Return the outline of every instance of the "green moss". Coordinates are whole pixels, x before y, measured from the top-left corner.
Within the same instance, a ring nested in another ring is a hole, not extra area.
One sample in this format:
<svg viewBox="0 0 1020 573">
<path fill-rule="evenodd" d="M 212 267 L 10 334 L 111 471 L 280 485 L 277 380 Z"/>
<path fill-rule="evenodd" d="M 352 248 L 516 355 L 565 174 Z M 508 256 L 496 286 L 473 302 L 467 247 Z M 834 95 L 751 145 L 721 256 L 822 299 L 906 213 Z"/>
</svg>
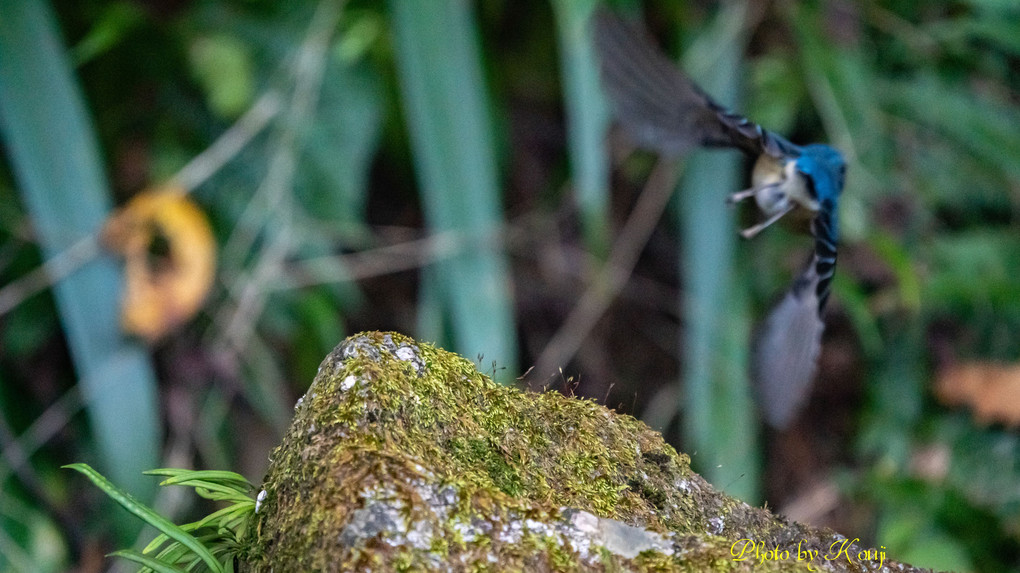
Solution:
<svg viewBox="0 0 1020 573">
<path fill-rule="evenodd" d="M 689 457 L 676 452 L 644 424 L 589 401 L 552 393 L 538 394 L 502 387 L 478 372 L 472 362 L 397 334 L 366 333 L 347 339 L 325 359 L 314 382 L 296 407 L 294 421 L 282 443 L 271 455 L 271 467 L 264 483 L 267 497 L 244 543 L 243 562 L 248 570 L 402 570 L 445 569 L 452 563 L 465 570 L 545 570 L 732 571 L 797 570 L 801 563 L 735 561 L 729 551 L 735 539 L 750 538 L 776 544 L 808 540 L 820 546 L 832 535 L 777 521 L 768 513 L 719 494 L 689 469 Z M 612 552 L 598 542 L 600 533 L 585 533 L 562 510 L 588 512 L 587 528 L 611 526 L 659 544 L 638 554 L 628 547 Z M 615 526 L 598 518 L 609 518 L 640 527 Z"/>
</svg>

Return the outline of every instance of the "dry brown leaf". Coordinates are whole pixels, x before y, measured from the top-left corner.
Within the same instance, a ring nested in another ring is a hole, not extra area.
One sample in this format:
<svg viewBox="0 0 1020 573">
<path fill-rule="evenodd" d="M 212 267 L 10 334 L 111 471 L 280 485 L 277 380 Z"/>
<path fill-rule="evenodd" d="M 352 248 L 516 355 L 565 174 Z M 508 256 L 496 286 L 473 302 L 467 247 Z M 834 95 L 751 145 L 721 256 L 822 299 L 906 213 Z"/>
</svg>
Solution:
<svg viewBox="0 0 1020 573">
<path fill-rule="evenodd" d="M 1011 426 L 1020 426 L 1020 365 L 1008 365 L 985 362 L 971 362 L 951 366 L 941 371 L 936 381 L 935 392 L 940 402 L 949 406 L 965 405 L 971 407 L 978 422 L 984 424 L 1000 423 Z"/>
<path fill-rule="evenodd" d="M 165 187 L 141 192 L 108 219 L 103 230 L 103 243 L 107 248 L 124 256 L 126 283 L 121 312 L 121 325 L 125 331 L 153 343 L 191 318 L 201 306 L 214 280 L 216 256 L 215 243 L 209 222 L 203 211 L 178 187 Z"/>
</svg>

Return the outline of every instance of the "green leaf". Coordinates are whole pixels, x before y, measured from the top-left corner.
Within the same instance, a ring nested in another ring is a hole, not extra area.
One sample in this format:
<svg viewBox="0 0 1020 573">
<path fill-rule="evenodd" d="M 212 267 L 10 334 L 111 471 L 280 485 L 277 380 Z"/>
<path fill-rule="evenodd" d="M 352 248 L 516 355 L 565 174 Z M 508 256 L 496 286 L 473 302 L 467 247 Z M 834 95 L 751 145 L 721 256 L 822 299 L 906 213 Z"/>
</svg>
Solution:
<svg viewBox="0 0 1020 573">
<path fill-rule="evenodd" d="M 610 118 L 606 101 L 600 85 L 599 68 L 594 49 L 591 21 L 591 15 L 596 4 L 596 0 L 554 0 L 552 4 L 555 10 L 560 57 L 561 74 L 563 78 L 568 144 L 574 190 L 589 249 L 603 255 L 608 252 L 609 168 L 604 142 Z"/>
<path fill-rule="evenodd" d="M 503 225 L 491 123 L 483 79 L 478 34 L 470 4 L 459 0 L 434 0 L 427 2 L 389 1 L 404 114 L 407 121 L 426 220 L 432 233 L 454 233 L 465 248 L 452 257 L 434 265 L 440 272 L 424 273 L 425 280 L 435 280 L 443 314 L 449 317 L 456 352 L 466 356 L 480 356 L 506 367 L 497 378 L 506 383 L 513 382 L 516 370 L 517 349 L 508 260 L 495 241 Z M 423 333 L 424 338 L 440 338 L 442 333 Z"/>
<path fill-rule="evenodd" d="M 187 532 L 137 500 L 129 494 L 118 488 L 112 483 L 85 463 L 77 463 L 61 466 L 65 468 L 76 470 L 87 477 L 108 496 L 130 512 L 155 528 L 186 547 L 205 562 L 212 572 L 222 573 L 222 566 L 205 546 Z"/>
<path fill-rule="evenodd" d="M 255 92 L 253 66 L 246 44 L 234 37 L 226 34 L 217 34 L 196 38 L 192 43 L 188 52 L 193 74 L 206 93 L 210 109 L 220 117 L 233 118 L 245 111 L 252 100 Z"/>
<path fill-rule="evenodd" d="M 109 214 L 112 201 L 95 135 L 58 34 L 55 17 L 43 0 L 0 0 L 0 115 L 0 133 L 45 258 L 52 258 L 77 242 L 93 240 Z M 118 322 L 122 275 L 113 259 L 102 255 L 52 287 L 103 467 L 128 490 L 139 495 L 153 487 L 140 474 L 144 468 L 154 466 L 158 455 L 160 418 L 156 395 L 156 380 L 146 348 L 124 338 Z"/>
<path fill-rule="evenodd" d="M 225 485 L 234 484 L 237 491 L 243 492 L 255 488 L 244 476 L 235 472 L 222 470 L 192 470 L 173 468 L 160 468 L 142 472 L 146 475 L 166 476 L 170 478 L 159 485 L 176 485 L 185 480 L 201 480 Z"/>
<path fill-rule="evenodd" d="M 124 37 L 144 22 L 145 12 L 142 7 L 134 3 L 126 1 L 118 1 L 103 7 L 98 21 L 94 23 L 84 38 L 71 49 L 71 57 L 76 66 L 80 66 L 92 60 L 106 52 L 122 41 Z"/>
<path fill-rule="evenodd" d="M 143 472 L 148 475 L 171 475 L 168 479 L 160 482 L 159 486 L 168 486 L 173 485 L 194 487 L 199 496 L 218 501 L 243 502 L 254 502 L 248 492 L 254 488 L 244 477 L 233 472 L 212 470 L 198 470 L 159 469 Z"/>
<path fill-rule="evenodd" d="M 361 12 L 351 11 L 346 12 L 350 15 L 347 19 L 349 25 L 344 26 L 340 38 L 335 47 L 334 53 L 341 62 L 349 64 L 359 61 L 365 56 L 371 47 L 383 33 L 384 23 L 378 14 L 366 10 Z"/>
<path fill-rule="evenodd" d="M 161 573 L 185 573 L 185 569 L 182 569 L 155 558 L 147 556 L 132 550 L 119 550 L 107 554 L 111 557 L 120 557 L 135 562 L 156 572 Z"/>
<path fill-rule="evenodd" d="M 236 525 L 253 514 L 255 503 L 253 500 L 239 502 L 214 512 L 199 520 L 189 525 L 196 529 L 204 527 L 215 526 L 219 528 L 229 528 L 233 525 Z"/>
<path fill-rule="evenodd" d="M 173 477 L 162 482 L 160 486 L 177 485 L 186 485 L 194 487 L 202 495 L 201 490 L 206 490 L 210 485 L 222 488 L 222 495 L 203 495 L 212 499 L 232 501 L 232 504 L 214 512 L 195 522 L 179 525 L 182 530 L 190 532 L 206 527 L 214 527 L 221 536 L 227 530 L 237 537 L 243 533 L 241 528 L 254 512 L 255 500 L 246 494 L 254 487 L 242 476 L 234 472 L 210 470 L 189 470 L 170 468 L 163 468 L 144 472 L 149 475 L 164 475 Z M 154 539 L 143 549 L 143 553 L 149 554 L 170 539 L 166 534 L 161 534 Z M 164 557 L 177 552 L 176 544 L 172 544 L 162 550 L 159 556 Z"/>
</svg>

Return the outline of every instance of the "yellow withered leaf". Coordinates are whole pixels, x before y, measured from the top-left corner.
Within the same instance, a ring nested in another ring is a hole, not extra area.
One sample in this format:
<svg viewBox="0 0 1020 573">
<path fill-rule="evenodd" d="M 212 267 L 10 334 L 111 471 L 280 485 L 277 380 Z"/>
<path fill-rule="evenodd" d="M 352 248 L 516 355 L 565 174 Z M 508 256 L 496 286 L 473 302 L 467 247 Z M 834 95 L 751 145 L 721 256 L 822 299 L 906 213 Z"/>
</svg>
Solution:
<svg viewBox="0 0 1020 573">
<path fill-rule="evenodd" d="M 151 343 L 156 341 L 191 318 L 200 308 L 212 285 L 215 273 L 216 255 L 214 238 L 206 215 L 179 187 L 163 187 L 140 192 L 107 220 L 103 230 L 103 243 L 107 248 L 124 256 L 126 282 L 121 311 L 121 323 L 124 330 Z"/>
<path fill-rule="evenodd" d="M 1009 426 L 1020 426 L 1020 365 L 1008 365 L 985 362 L 970 362 L 951 366 L 942 370 L 938 375 L 935 388 L 936 395 L 940 402 L 950 406 L 965 405 L 971 408 L 978 422 L 984 424 L 999 423 Z"/>
</svg>

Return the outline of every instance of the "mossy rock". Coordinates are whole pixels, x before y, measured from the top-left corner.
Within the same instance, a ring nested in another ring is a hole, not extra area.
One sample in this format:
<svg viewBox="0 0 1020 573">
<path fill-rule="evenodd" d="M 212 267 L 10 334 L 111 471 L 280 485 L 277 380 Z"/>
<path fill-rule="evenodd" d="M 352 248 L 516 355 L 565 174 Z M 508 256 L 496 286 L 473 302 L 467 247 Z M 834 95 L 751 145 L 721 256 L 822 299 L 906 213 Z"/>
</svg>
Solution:
<svg viewBox="0 0 1020 573">
<path fill-rule="evenodd" d="M 394 333 L 369 333 L 349 337 L 324 360 L 311 387 L 295 408 L 295 418 L 282 443 L 273 453 L 256 516 L 240 551 L 242 571 L 452 570 L 563 571 L 842 571 L 915 570 L 830 532 L 792 523 L 718 492 L 689 468 L 689 462 L 640 421 L 589 401 L 551 393 L 536 394 L 498 385 L 478 371 L 475 364 L 456 355 Z"/>
</svg>

